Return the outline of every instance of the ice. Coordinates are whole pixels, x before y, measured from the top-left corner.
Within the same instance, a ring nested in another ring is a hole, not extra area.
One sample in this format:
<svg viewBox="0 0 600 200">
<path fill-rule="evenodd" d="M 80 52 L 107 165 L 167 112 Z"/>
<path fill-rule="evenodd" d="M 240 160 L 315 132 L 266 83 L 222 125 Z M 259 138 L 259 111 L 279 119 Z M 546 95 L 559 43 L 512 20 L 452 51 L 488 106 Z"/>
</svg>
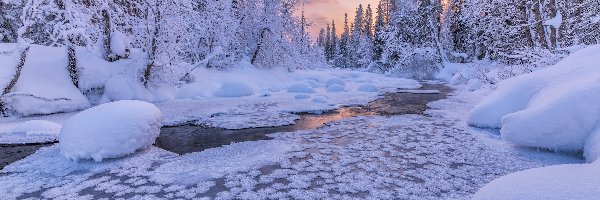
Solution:
<svg viewBox="0 0 600 200">
<path fill-rule="evenodd" d="M 62 47 L 49 47 L 32 45 L 29 50 L 25 64 L 22 69 L 20 77 L 11 92 L 3 96 L 3 100 L 12 111 L 19 115 L 26 115 L 49 114 L 61 112 L 71 112 L 84 109 L 89 107 L 90 103 L 86 97 L 74 86 L 66 66 L 67 66 L 67 60 L 66 49 Z"/>
<path fill-rule="evenodd" d="M 366 92 L 379 92 L 379 89 L 375 86 L 371 84 L 362 84 L 358 89 L 359 91 Z"/>
<path fill-rule="evenodd" d="M 308 85 L 303 83 L 301 83 L 293 85 L 288 88 L 287 92 L 292 93 L 315 93 L 315 90 Z"/>
<path fill-rule="evenodd" d="M 240 82 L 225 82 L 219 89 L 215 91 L 214 96 L 219 97 L 237 97 L 250 96 L 254 94 L 254 89 L 250 86 L 244 83 Z"/>
<path fill-rule="evenodd" d="M 139 149 L 145 148 L 153 144 L 160 132 L 162 117 L 160 110 L 152 104 L 146 102 L 131 100 L 127 100 L 103 104 L 78 113 L 65 122 L 60 134 L 60 144 L 61 154 L 65 157 L 76 161 L 82 159 L 93 159 L 98 162 L 108 158 L 119 158 L 133 153 Z"/>
<path fill-rule="evenodd" d="M 471 112 L 468 122 L 472 125 L 482 127 L 501 128 L 502 138 L 519 145 L 545 148 L 560 151 L 577 151 L 595 148 L 584 148 L 585 143 L 592 132 L 598 128 L 600 119 L 600 105 L 596 103 L 600 97 L 600 86 L 597 82 L 600 78 L 599 63 L 596 58 L 600 51 L 600 46 L 597 45 L 578 51 L 554 66 L 501 82 L 495 92 L 474 108 Z M 595 160 L 587 158 L 591 162 Z M 584 155 L 591 155 L 589 152 Z"/>
<path fill-rule="evenodd" d="M 544 199 L 547 200 L 573 199 L 590 200 L 600 199 L 600 175 L 598 172 L 600 169 L 600 162 L 596 162 L 591 164 L 572 164 L 560 165 L 531 169 L 510 174 L 497 179 L 486 185 L 475 194 L 473 199 L 480 200 L 496 200 Z"/>
</svg>

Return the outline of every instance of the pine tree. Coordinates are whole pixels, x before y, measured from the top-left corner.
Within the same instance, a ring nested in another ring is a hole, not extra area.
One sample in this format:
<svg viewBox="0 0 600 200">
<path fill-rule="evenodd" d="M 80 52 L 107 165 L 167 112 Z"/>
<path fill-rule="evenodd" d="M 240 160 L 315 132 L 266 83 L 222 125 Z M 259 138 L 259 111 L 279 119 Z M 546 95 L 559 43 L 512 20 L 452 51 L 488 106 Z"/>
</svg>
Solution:
<svg viewBox="0 0 600 200">
<path fill-rule="evenodd" d="M 368 4 L 364 14 L 363 24 L 363 28 L 364 34 L 365 35 L 370 39 L 374 38 L 373 37 L 374 32 L 373 29 L 373 14 L 370 3 Z"/>
<path fill-rule="evenodd" d="M 339 48 L 340 60 L 338 65 L 342 67 L 347 67 L 349 59 L 349 55 L 350 35 L 350 30 L 347 13 L 345 13 L 343 31 L 340 37 Z"/>
<path fill-rule="evenodd" d="M 385 23 L 385 12 L 384 8 L 383 1 L 380 1 L 378 6 L 377 9 L 377 15 L 374 28 L 373 49 L 373 61 L 377 61 L 381 60 L 384 46 L 385 46 L 384 39 Z"/>
<path fill-rule="evenodd" d="M 330 60 L 335 61 L 335 60 L 338 56 L 338 41 L 335 22 L 336 21 L 332 20 L 331 31 L 331 35 L 330 44 L 329 49 L 330 47 Z"/>
<path fill-rule="evenodd" d="M 324 48 L 325 46 L 325 29 L 323 28 L 321 28 L 318 36 L 317 43 L 319 47 Z"/>
</svg>

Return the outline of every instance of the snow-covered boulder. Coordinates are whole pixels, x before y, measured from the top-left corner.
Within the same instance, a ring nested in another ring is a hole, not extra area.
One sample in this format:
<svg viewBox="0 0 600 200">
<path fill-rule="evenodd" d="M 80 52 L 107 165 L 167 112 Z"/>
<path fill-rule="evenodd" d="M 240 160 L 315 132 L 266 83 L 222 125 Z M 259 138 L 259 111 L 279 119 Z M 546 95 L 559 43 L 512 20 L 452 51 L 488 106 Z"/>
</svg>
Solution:
<svg viewBox="0 0 600 200">
<path fill-rule="evenodd" d="M 308 85 L 303 83 L 297 83 L 299 84 L 295 84 L 289 87 L 288 88 L 287 92 L 290 93 L 315 93 L 315 90 Z"/>
<path fill-rule="evenodd" d="M 590 149 L 595 149 L 600 143 L 595 142 L 589 144 L 585 144 L 592 132 L 600 127 L 600 75 L 600 44 L 578 51 L 554 66 L 527 74 L 509 79 L 500 83 L 494 92 L 471 111 L 468 121 L 470 125 L 482 127 L 501 128 L 502 138 L 519 145 L 546 148 L 561 151 L 574 151 Z M 586 152 L 588 161 L 593 161 L 596 156 Z M 590 141 L 598 141 L 594 139 Z"/>
<path fill-rule="evenodd" d="M 345 86 L 345 82 L 342 79 L 338 78 L 331 78 L 326 81 L 327 86 L 337 85 L 344 86 Z"/>
<path fill-rule="evenodd" d="M 244 83 L 240 82 L 226 82 L 219 88 L 214 92 L 214 96 L 219 97 L 237 97 L 250 96 L 254 94 L 254 89 L 250 86 Z"/>
<path fill-rule="evenodd" d="M 159 135 L 162 121 L 162 115 L 159 109 L 151 103 L 133 100 L 126 100 L 103 104 L 78 113 L 65 122 L 59 136 L 61 154 L 67 158 L 74 160 L 85 159 L 93 159 L 97 162 L 107 158 L 116 158 L 125 156 L 133 153 L 137 150 L 147 147 L 153 144 L 155 140 Z"/>
<path fill-rule="evenodd" d="M 24 133 L 24 134 L 29 136 L 38 135 L 58 135 L 60 131 L 62 126 L 59 124 L 53 122 L 42 120 L 31 120 L 19 124 L 14 128 L 12 132 L 17 133 Z"/>
<path fill-rule="evenodd" d="M 333 92 L 333 93 L 337 92 L 341 92 L 345 91 L 345 87 L 341 85 L 333 84 L 335 85 L 331 85 L 327 87 L 327 92 Z"/>
<path fill-rule="evenodd" d="M 379 90 L 375 85 L 371 84 L 364 84 L 360 86 L 359 86 L 358 90 L 364 92 L 379 92 Z"/>
<path fill-rule="evenodd" d="M 583 199 L 595 200 L 600 199 L 600 166 L 600 162 L 596 162 L 591 164 L 574 164 L 560 165 L 531 169 L 510 174 L 499 178 L 481 188 L 473 197 L 474 200 L 512 200 L 535 199 L 553 200 L 572 199 L 585 200 Z"/>
</svg>

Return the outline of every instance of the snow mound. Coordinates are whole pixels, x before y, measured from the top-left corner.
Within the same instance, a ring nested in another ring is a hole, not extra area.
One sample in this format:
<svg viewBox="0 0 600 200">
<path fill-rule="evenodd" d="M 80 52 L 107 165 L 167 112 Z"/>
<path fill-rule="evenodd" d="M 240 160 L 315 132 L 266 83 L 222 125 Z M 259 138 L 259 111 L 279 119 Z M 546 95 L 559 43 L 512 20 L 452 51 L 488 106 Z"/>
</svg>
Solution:
<svg viewBox="0 0 600 200">
<path fill-rule="evenodd" d="M 310 95 L 306 94 L 299 94 L 294 97 L 296 99 L 307 99 L 311 97 Z"/>
<path fill-rule="evenodd" d="M 303 83 L 298 83 L 300 84 L 296 84 L 289 87 L 287 91 L 289 92 L 287 93 L 315 93 L 315 90 L 308 85 Z"/>
<path fill-rule="evenodd" d="M 99 103 L 105 103 L 115 101 L 128 100 L 132 100 L 153 101 L 154 99 L 153 95 L 139 82 L 132 78 L 129 78 L 123 75 L 119 75 L 111 77 L 107 80 L 104 86 L 104 93 Z"/>
<path fill-rule="evenodd" d="M 358 89 L 359 91 L 366 92 L 379 92 L 379 90 L 375 85 L 371 84 L 365 84 L 361 85 Z"/>
<path fill-rule="evenodd" d="M 337 85 L 341 86 L 345 86 L 346 85 L 345 83 L 342 79 L 338 78 L 331 78 L 326 81 L 327 86 Z"/>
<path fill-rule="evenodd" d="M 84 109 L 89 107 L 90 103 L 86 97 L 76 88 L 72 81 L 67 68 L 68 62 L 65 48 L 61 47 L 49 47 L 32 45 L 29 50 L 26 61 L 23 67 L 18 80 L 11 92 L 3 96 L 3 100 L 14 113 L 24 116 L 65 112 L 70 112 Z"/>
<path fill-rule="evenodd" d="M 29 136 L 42 135 L 58 135 L 62 127 L 61 125 L 56 123 L 44 120 L 31 120 L 22 123 L 16 126 L 13 130 L 14 133 L 23 133 Z"/>
<path fill-rule="evenodd" d="M 478 200 L 501 200 L 542 199 L 548 200 L 557 199 L 587 199 L 591 200 L 600 199 L 600 175 L 598 172 L 600 169 L 600 162 L 596 162 L 592 164 L 572 164 L 560 165 L 531 169 L 510 174 L 499 178 L 484 186 L 475 194 L 473 199 Z"/>
<path fill-rule="evenodd" d="M 327 91 L 328 92 L 341 92 L 345 91 L 345 87 L 341 85 L 333 84 L 335 85 L 332 85 L 328 86 Z"/>
<path fill-rule="evenodd" d="M 596 149 L 588 144 L 588 148 L 584 149 L 586 141 L 592 132 L 600 127 L 600 81 L 600 62 L 597 57 L 600 53 L 600 44 L 578 51 L 554 66 L 524 75 L 505 80 L 499 84 L 495 92 L 485 99 L 471 111 L 468 121 L 470 125 L 481 127 L 501 128 L 501 133 L 503 138 L 518 145 L 546 148 L 561 151 L 576 151 L 590 149 Z M 590 152 L 585 152 L 585 156 L 591 156 Z M 594 160 L 588 157 L 588 161 Z"/>
<path fill-rule="evenodd" d="M 244 83 L 240 82 L 226 82 L 218 89 L 214 92 L 214 96 L 219 97 L 237 97 L 250 96 L 254 94 L 254 89 L 250 86 Z"/>
<path fill-rule="evenodd" d="M 87 159 L 91 158 L 99 162 L 106 158 L 116 158 L 131 154 L 138 150 L 152 145 L 160 132 L 162 117 L 160 110 L 152 104 L 146 102 L 131 100 L 126 100 L 103 104 L 78 113 L 65 122 L 59 137 L 61 153 L 65 157 L 76 161 L 80 159 Z"/>
<path fill-rule="evenodd" d="M 317 98 L 313 98 L 313 102 L 315 103 L 324 104 L 328 103 L 328 100 L 322 97 L 315 97 Z"/>
</svg>

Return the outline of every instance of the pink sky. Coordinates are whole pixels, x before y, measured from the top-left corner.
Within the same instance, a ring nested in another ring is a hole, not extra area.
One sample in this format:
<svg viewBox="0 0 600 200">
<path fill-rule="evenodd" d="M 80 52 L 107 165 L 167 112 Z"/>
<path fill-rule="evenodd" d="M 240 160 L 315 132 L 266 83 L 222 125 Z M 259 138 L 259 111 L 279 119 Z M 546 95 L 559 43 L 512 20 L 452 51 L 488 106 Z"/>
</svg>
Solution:
<svg viewBox="0 0 600 200">
<path fill-rule="evenodd" d="M 324 27 L 334 19 L 336 24 L 337 33 L 340 34 L 343 29 L 344 13 L 348 13 L 349 23 L 352 23 L 355 13 L 356 9 L 360 3 L 364 5 L 365 9 L 367 4 L 371 4 L 371 7 L 375 13 L 378 0 L 305 0 L 305 7 L 304 9 L 306 18 L 310 21 L 314 23 L 314 26 L 310 28 L 310 33 L 315 39 L 321 27 Z"/>
</svg>

